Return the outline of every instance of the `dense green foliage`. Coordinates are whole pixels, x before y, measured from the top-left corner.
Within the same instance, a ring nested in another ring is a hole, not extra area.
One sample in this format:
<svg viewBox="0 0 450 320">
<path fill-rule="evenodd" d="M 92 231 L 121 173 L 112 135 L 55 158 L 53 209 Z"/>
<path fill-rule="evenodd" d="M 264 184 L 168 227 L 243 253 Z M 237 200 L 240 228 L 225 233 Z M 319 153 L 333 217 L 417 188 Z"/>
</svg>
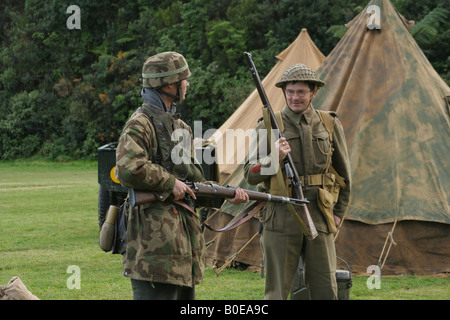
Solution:
<svg viewBox="0 0 450 320">
<path fill-rule="evenodd" d="M 194 120 L 203 120 L 203 130 L 219 127 L 240 104 L 254 88 L 243 57 L 243 51 L 251 51 L 262 78 L 277 62 L 274 57 L 291 43 L 303 28 L 307 28 L 312 39 L 326 56 L 340 40 L 332 34 L 342 35 L 337 30 L 362 10 L 368 1 L 243 0 L 160 0 L 113 1 L 65 0 L 1 0 L 0 7 L 0 159 L 24 158 L 37 155 L 56 160 L 75 158 L 95 158 L 97 147 L 116 140 L 127 118 L 140 105 L 140 70 L 147 57 L 161 51 L 175 50 L 186 56 L 193 74 L 185 106 L 178 109 L 190 126 Z M 449 11 L 443 8 L 445 0 L 398 0 L 393 2 L 404 16 L 418 22 L 412 32 L 429 59 L 444 79 L 449 82 Z M 66 8 L 75 3 L 80 8 L 81 29 L 69 29 L 66 24 L 73 13 Z"/>
</svg>

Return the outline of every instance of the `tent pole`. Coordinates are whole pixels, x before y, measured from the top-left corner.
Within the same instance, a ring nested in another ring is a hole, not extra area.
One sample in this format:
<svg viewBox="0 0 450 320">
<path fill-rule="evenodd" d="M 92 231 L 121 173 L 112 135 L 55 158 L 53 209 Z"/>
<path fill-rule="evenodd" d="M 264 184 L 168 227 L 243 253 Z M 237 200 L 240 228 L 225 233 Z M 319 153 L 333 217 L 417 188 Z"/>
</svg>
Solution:
<svg viewBox="0 0 450 320">
<path fill-rule="evenodd" d="M 260 233 L 258 232 L 256 232 L 251 238 L 251 239 L 247 241 L 247 243 L 242 246 L 238 251 L 228 258 L 224 264 L 220 267 L 219 268 L 213 267 L 213 269 L 217 276 L 219 276 L 221 272 L 233 262 L 233 261 L 248 244 Z"/>
<path fill-rule="evenodd" d="M 396 245 L 392 235 L 396 226 L 397 222 L 398 219 L 395 219 L 392 229 L 388 233 L 381 253 L 378 262 L 379 267 L 380 265 L 381 264 L 380 271 L 382 269 L 386 261 L 388 255 L 392 246 L 392 245 Z M 384 257 L 382 265 L 381 263 L 381 259 L 382 259 L 384 251 L 386 247 L 388 240 L 390 240 L 390 244 L 389 245 L 385 256 Z"/>
<path fill-rule="evenodd" d="M 342 228 L 343 223 L 345 219 L 345 216 L 344 216 L 341 221 L 334 236 L 334 241 L 336 241 L 336 239 L 339 233 L 341 228 Z"/>
</svg>

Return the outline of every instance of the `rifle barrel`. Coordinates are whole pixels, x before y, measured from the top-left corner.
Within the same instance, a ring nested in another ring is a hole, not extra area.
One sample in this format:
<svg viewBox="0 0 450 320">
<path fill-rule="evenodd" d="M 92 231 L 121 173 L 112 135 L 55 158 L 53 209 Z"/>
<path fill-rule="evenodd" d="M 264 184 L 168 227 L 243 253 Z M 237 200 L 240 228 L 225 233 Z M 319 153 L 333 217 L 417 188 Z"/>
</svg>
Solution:
<svg viewBox="0 0 450 320">
<path fill-rule="evenodd" d="M 237 188 L 229 185 L 222 186 L 215 184 L 206 184 L 200 183 L 184 182 L 192 188 L 194 192 L 200 196 L 210 196 L 228 198 L 232 198 L 235 196 L 235 192 Z M 297 199 L 280 196 L 277 196 L 262 192 L 252 190 L 244 189 L 242 190 L 248 195 L 250 200 L 261 201 L 275 202 L 282 203 L 290 203 L 296 205 L 301 205 L 309 202 L 305 199 Z"/>
</svg>

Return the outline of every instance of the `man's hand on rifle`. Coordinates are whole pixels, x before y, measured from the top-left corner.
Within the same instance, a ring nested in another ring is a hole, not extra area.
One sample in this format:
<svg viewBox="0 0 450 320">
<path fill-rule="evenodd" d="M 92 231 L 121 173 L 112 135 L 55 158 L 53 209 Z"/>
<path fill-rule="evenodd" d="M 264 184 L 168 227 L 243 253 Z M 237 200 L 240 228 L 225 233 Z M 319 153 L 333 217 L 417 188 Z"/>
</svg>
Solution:
<svg viewBox="0 0 450 320">
<path fill-rule="evenodd" d="M 279 161 L 284 160 L 288 153 L 291 152 L 291 149 L 285 137 L 282 137 L 275 142 L 275 147 L 277 151 L 278 149 Z"/>
<path fill-rule="evenodd" d="M 241 203 L 246 203 L 249 201 L 249 197 L 244 191 L 242 188 L 237 188 L 235 192 L 235 194 L 234 198 L 227 198 L 225 199 L 234 205 L 243 204 Z"/>
<path fill-rule="evenodd" d="M 174 200 L 178 200 L 183 199 L 186 193 L 188 193 L 193 199 L 197 199 L 197 198 L 192 188 L 183 182 L 177 179 L 175 179 L 174 189 L 173 187 L 172 193 L 174 196 Z M 235 190 L 235 194 L 234 198 L 226 198 L 226 200 L 235 205 L 236 205 L 249 202 L 249 197 L 244 191 L 242 188 L 238 188 Z"/>
<path fill-rule="evenodd" d="M 187 185 L 183 182 L 177 179 L 175 179 L 175 183 L 173 188 L 172 193 L 174 196 L 174 200 L 179 200 L 183 198 L 184 198 L 186 192 L 187 193 L 194 199 L 196 199 L 196 197 L 194 191 Z"/>
</svg>

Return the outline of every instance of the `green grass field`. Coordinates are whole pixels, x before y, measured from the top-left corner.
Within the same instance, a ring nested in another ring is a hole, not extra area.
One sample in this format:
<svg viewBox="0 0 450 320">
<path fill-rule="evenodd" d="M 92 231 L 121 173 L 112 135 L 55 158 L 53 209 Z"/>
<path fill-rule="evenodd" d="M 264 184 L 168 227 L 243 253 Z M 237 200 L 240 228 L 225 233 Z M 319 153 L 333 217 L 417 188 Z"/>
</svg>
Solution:
<svg viewBox="0 0 450 320">
<path fill-rule="evenodd" d="M 30 291 L 41 299 L 48 300 L 94 300 L 133 299 L 129 280 L 122 276 L 121 256 L 104 253 L 98 246 L 97 198 L 98 194 L 97 171 L 97 162 L 89 162 L 50 163 L 38 161 L 19 162 L 0 162 L 0 285 L 6 285 L 12 277 L 19 276 Z M 350 299 L 361 300 L 397 299 L 450 300 L 450 277 L 419 277 L 413 276 L 383 277 L 380 289 L 369 290 L 366 284 L 368 276 L 354 277 Z M 263 298 L 264 279 L 257 273 L 227 268 L 219 277 L 208 267 L 203 283 L 196 288 L 197 300 L 257 300 Z M 70 266 L 76 266 L 79 273 L 67 272 Z M 72 287 L 78 283 L 73 280 L 78 274 L 80 289 Z"/>
</svg>

